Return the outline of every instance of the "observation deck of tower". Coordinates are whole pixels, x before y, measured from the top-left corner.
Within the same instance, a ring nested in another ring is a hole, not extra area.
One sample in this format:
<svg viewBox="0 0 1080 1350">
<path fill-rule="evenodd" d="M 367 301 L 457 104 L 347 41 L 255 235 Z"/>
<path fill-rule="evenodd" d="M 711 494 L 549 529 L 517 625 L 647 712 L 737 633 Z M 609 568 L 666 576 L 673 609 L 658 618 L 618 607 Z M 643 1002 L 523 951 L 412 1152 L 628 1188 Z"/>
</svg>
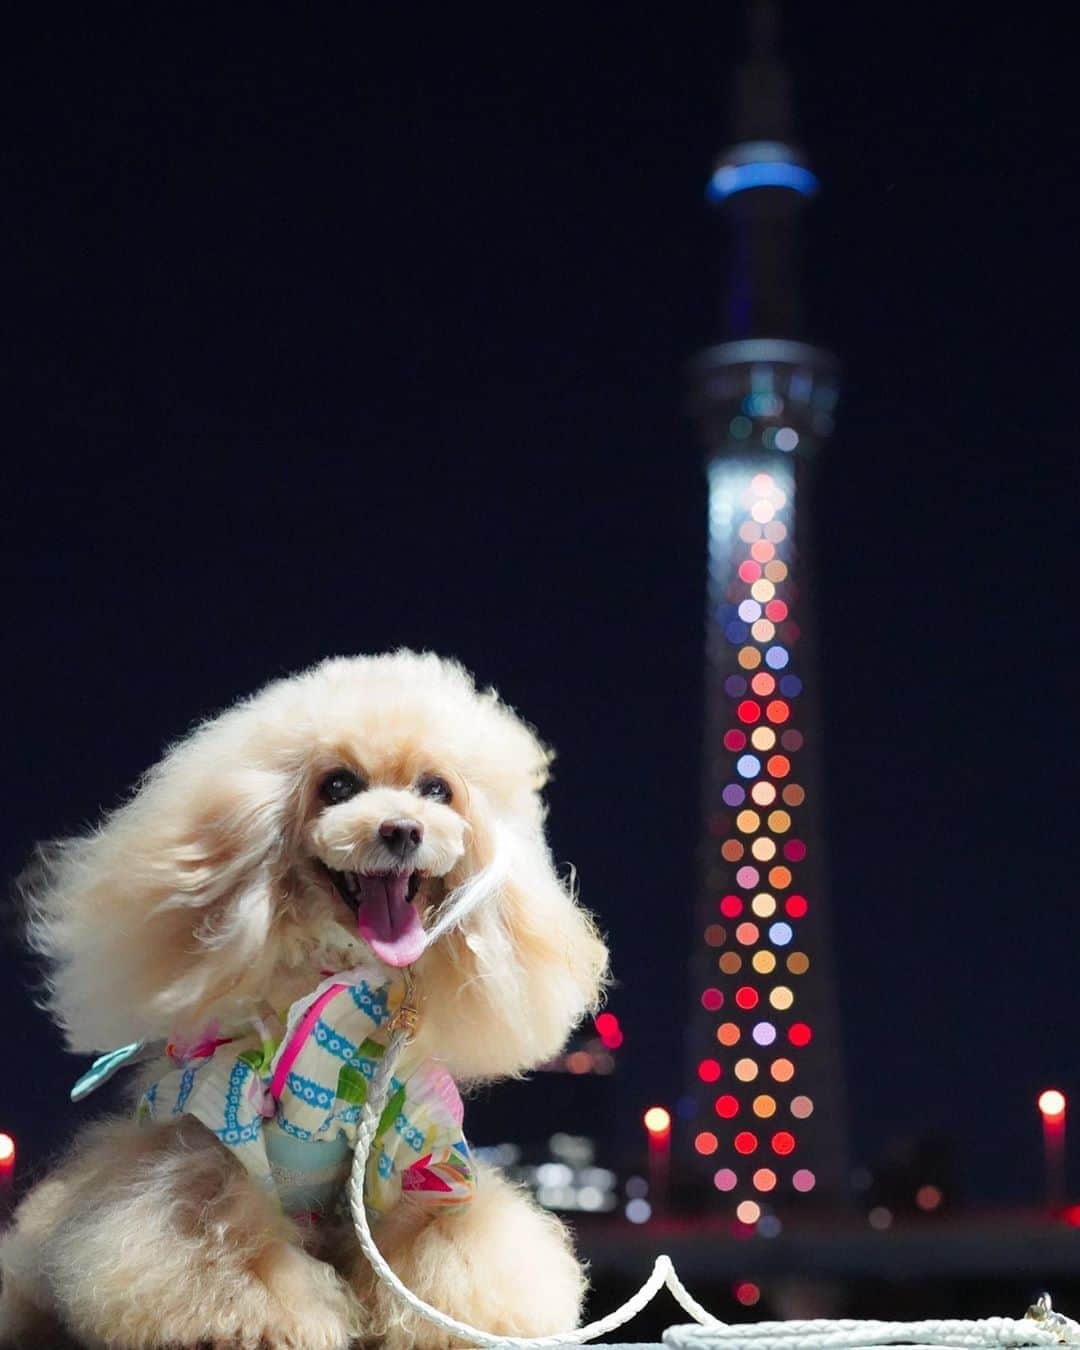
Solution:
<svg viewBox="0 0 1080 1350">
<path fill-rule="evenodd" d="M 806 340 L 800 265 L 802 216 L 819 183 L 793 139 L 790 82 L 779 56 L 779 7 L 770 0 L 754 0 L 749 9 L 748 54 L 734 76 L 733 143 L 716 165 L 706 193 L 728 225 L 729 256 L 722 343 L 701 353 L 693 365 L 693 400 L 705 447 L 709 497 L 702 887 L 694 934 L 692 1008 L 688 1042 L 693 1116 L 681 1142 L 691 1173 L 736 1223 L 768 1235 L 792 1207 L 840 1199 L 846 1189 L 846 1130 L 835 1014 L 823 845 L 820 756 L 811 579 L 806 557 L 807 495 L 815 457 L 830 432 L 837 395 L 835 358 Z"/>
</svg>

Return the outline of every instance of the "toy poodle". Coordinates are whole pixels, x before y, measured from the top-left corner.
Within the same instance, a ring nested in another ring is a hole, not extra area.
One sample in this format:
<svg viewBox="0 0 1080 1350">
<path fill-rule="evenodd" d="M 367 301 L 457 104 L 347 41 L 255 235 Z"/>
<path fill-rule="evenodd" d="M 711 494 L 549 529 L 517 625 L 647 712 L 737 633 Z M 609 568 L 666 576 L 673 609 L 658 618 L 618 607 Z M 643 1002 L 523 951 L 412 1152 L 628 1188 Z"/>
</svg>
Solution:
<svg viewBox="0 0 1080 1350">
<path fill-rule="evenodd" d="M 130 1058 L 136 1065 L 132 1115 L 86 1128 L 67 1159 L 25 1197 L 1 1246 L 0 1344 L 57 1346 L 65 1336 L 88 1347 L 337 1350 L 365 1343 L 432 1348 L 453 1343 L 446 1334 L 399 1306 L 363 1260 L 343 1198 L 361 1105 L 404 1000 L 417 1014 L 415 1033 L 395 1071 L 365 1173 L 364 1201 L 379 1247 L 406 1285 L 447 1314 L 499 1334 L 537 1336 L 571 1328 L 578 1320 L 586 1281 L 562 1224 L 468 1152 L 458 1088 L 523 1072 L 552 1057 L 603 990 L 608 954 L 591 920 L 556 874 L 545 839 L 541 795 L 551 754 L 493 691 L 479 692 L 462 667 L 429 654 L 399 653 L 334 659 L 272 685 L 194 730 L 146 775 L 131 798 L 86 834 L 45 847 L 24 885 L 31 942 L 48 963 L 47 1001 L 73 1052 L 101 1054 L 89 1083 Z"/>
</svg>

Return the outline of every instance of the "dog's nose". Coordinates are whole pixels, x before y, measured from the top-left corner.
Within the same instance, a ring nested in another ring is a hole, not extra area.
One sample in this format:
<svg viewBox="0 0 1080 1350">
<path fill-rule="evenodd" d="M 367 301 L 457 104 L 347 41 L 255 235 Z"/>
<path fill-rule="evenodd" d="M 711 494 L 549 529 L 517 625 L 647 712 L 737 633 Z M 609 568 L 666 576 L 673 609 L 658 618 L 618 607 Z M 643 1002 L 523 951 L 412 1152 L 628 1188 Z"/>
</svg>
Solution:
<svg viewBox="0 0 1080 1350">
<path fill-rule="evenodd" d="M 399 858 L 404 859 L 416 849 L 422 841 L 424 832 L 422 824 L 413 818 L 401 817 L 384 820 L 379 827 L 379 834 L 387 848 Z"/>
</svg>

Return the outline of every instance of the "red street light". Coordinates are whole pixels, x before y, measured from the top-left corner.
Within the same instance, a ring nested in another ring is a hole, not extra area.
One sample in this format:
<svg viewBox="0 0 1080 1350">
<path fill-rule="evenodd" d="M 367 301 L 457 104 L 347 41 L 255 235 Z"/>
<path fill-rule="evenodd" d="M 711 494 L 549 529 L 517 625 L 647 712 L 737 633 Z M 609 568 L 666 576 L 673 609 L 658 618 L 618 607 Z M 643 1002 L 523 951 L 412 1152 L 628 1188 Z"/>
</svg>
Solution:
<svg viewBox="0 0 1080 1350">
<path fill-rule="evenodd" d="M 643 1122 L 648 1133 L 654 1140 L 658 1140 L 665 1136 L 670 1134 L 671 1124 L 670 1114 L 664 1107 L 654 1106 L 646 1110 L 643 1117 Z"/>
<path fill-rule="evenodd" d="M 1066 1110 L 1066 1099 L 1063 1093 L 1056 1089 L 1047 1089 L 1040 1094 L 1037 1101 L 1038 1107 L 1044 1118 L 1048 1120 L 1057 1120 L 1064 1117 Z"/>
<path fill-rule="evenodd" d="M 1050 1210 L 1059 1210 L 1063 1207 L 1065 1198 L 1065 1138 L 1066 1098 L 1060 1090 L 1050 1088 L 1041 1092 L 1036 1102 L 1041 1114 L 1044 1151 L 1044 1175 L 1046 1204 Z"/>
<path fill-rule="evenodd" d="M 648 1136 L 648 1157 L 649 1197 L 654 1217 L 662 1216 L 667 1210 L 668 1177 L 671 1140 L 671 1116 L 668 1110 L 660 1106 L 652 1106 L 643 1113 L 643 1122 Z"/>
<path fill-rule="evenodd" d="M 10 1216 L 10 1206 L 15 1173 L 16 1148 L 14 1139 L 6 1133 L 0 1133 L 0 1223 L 5 1225 Z"/>
</svg>

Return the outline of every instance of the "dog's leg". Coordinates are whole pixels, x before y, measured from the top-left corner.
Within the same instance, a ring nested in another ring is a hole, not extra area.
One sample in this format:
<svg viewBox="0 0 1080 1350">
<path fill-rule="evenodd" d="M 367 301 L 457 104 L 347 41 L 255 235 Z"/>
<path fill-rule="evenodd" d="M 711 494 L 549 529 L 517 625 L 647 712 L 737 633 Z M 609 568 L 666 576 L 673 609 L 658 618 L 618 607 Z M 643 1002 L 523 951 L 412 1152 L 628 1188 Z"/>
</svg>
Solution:
<svg viewBox="0 0 1080 1350">
<path fill-rule="evenodd" d="M 66 1190 L 62 1180 L 53 1177 L 38 1185 L 20 1205 L 16 1222 L 0 1243 L 0 1268 L 2 1272 L 2 1289 L 0 1293 L 0 1345 L 6 1350 L 60 1350 L 75 1343 L 65 1339 L 40 1257 L 44 1235 L 53 1227 L 63 1206 Z"/>
<path fill-rule="evenodd" d="M 352 1297 L 331 1267 L 302 1251 L 295 1229 L 247 1176 L 233 1157 L 195 1122 L 139 1127 L 114 1122 L 25 1201 L 0 1255 L 12 1277 L 11 1317 L 28 1316 L 27 1305 L 52 1314 L 83 1344 L 114 1350 L 155 1350 L 203 1346 L 232 1350 L 347 1350 L 355 1321 Z"/>
<path fill-rule="evenodd" d="M 567 1330 L 577 1325 L 587 1282 L 582 1268 L 574 1257 L 567 1231 L 554 1216 L 541 1210 L 497 1172 L 482 1167 L 476 1196 L 460 1209 L 439 1211 L 405 1198 L 377 1225 L 375 1241 L 393 1269 L 406 1286 L 434 1307 L 481 1330 L 503 1335 L 536 1336 Z M 405 1309 L 376 1277 L 361 1256 L 356 1259 L 353 1285 L 364 1307 L 364 1339 L 391 1350 L 438 1350 L 463 1343 Z"/>
</svg>

